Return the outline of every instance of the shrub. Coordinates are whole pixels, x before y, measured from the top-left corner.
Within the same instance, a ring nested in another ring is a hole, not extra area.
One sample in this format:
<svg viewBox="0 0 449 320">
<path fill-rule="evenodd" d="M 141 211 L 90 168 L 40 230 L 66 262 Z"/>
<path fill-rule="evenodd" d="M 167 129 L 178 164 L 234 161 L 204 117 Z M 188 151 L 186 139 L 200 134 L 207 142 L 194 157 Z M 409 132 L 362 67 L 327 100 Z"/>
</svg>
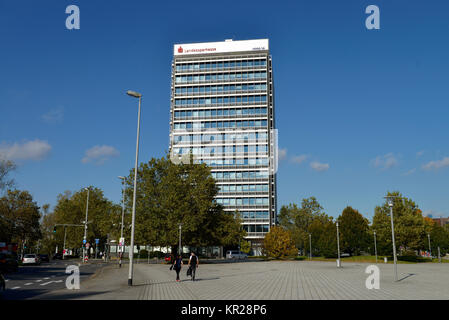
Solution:
<svg viewBox="0 0 449 320">
<path fill-rule="evenodd" d="M 266 234 L 264 240 L 263 245 L 263 249 L 264 253 L 269 257 L 279 259 L 283 259 L 290 256 L 295 256 L 298 252 L 295 247 L 294 242 L 289 231 L 281 227 L 275 226 L 271 228 L 270 232 Z"/>
</svg>

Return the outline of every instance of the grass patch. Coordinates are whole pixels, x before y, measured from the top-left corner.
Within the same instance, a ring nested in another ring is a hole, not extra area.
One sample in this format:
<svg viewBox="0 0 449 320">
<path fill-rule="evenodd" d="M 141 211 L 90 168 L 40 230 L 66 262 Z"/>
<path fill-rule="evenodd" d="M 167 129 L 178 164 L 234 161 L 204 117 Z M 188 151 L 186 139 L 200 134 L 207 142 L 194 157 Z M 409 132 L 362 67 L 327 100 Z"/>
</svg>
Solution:
<svg viewBox="0 0 449 320">
<path fill-rule="evenodd" d="M 398 256 L 398 264 L 424 263 L 439 263 L 439 259 L 434 259 L 430 260 L 430 258 L 425 258 L 417 256 Z M 362 263 L 376 263 L 376 256 L 352 256 L 350 257 L 341 257 L 341 263 L 347 262 Z M 387 264 L 394 264 L 393 256 L 378 256 L 377 263 L 384 263 L 384 257 L 387 257 Z M 320 261 L 335 262 L 337 258 L 313 257 L 312 256 L 312 261 Z M 449 260 L 445 259 L 442 259 L 442 263 L 449 263 Z M 310 258 L 306 257 L 307 261 Z"/>
</svg>

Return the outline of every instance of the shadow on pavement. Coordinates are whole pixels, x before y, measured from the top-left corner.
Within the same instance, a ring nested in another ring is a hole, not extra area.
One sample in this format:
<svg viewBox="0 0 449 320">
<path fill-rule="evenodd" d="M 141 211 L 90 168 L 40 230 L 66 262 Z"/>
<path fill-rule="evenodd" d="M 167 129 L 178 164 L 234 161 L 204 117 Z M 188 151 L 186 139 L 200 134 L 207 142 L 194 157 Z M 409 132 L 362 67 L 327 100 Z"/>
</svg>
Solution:
<svg viewBox="0 0 449 320">
<path fill-rule="evenodd" d="M 417 274 L 409 273 L 411 274 L 409 274 L 406 276 L 398 280 L 399 281 L 401 281 L 413 276 Z"/>
</svg>

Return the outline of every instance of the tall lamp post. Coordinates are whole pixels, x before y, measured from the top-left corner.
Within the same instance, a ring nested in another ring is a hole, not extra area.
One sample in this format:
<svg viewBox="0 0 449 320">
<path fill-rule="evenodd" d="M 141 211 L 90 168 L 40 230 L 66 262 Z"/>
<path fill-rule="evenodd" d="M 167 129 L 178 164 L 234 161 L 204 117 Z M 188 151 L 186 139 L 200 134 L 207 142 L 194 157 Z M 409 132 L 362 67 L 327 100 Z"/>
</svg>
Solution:
<svg viewBox="0 0 449 320">
<path fill-rule="evenodd" d="M 392 234 L 393 255 L 394 261 L 394 265 L 395 281 L 398 281 L 397 270 L 397 261 L 396 250 L 395 241 L 394 224 L 393 211 L 394 199 L 400 197 L 394 196 L 386 196 L 387 202 L 390 209 L 391 226 Z"/>
<path fill-rule="evenodd" d="M 83 247 L 83 263 L 85 263 L 86 252 L 87 236 L 87 229 L 88 213 L 89 195 L 90 188 L 85 188 L 86 191 L 87 189 L 87 196 L 86 211 L 86 215 L 84 223 L 84 230 Z"/>
<path fill-rule="evenodd" d="M 311 239 L 311 235 L 309 232 L 309 244 L 310 248 L 309 253 L 310 260 L 312 260 L 312 252 Z"/>
<path fill-rule="evenodd" d="M 122 212 L 121 225 L 121 229 L 120 242 L 122 238 L 123 239 L 124 218 L 124 182 L 126 178 L 122 176 L 118 176 L 118 178 L 122 180 Z M 120 243 L 121 249 L 119 262 L 119 266 L 121 269 L 122 262 L 122 258 L 124 251 L 124 244 L 122 243 Z"/>
<path fill-rule="evenodd" d="M 179 223 L 179 243 L 178 254 L 180 255 L 182 254 L 181 239 L 182 227 L 182 223 Z"/>
<path fill-rule="evenodd" d="M 337 232 L 337 244 L 338 254 L 337 267 L 340 267 L 341 266 L 340 255 L 339 238 L 339 224 L 337 220 L 336 224 Z"/>
<path fill-rule="evenodd" d="M 376 263 L 377 265 L 377 259 L 378 261 L 377 254 L 377 249 L 376 236 L 376 232 L 374 229 L 374 239 L 375 251 Z"/>
<path fill-rule="evenodd" d="M 130 242 L 129 261 L 128 285 L 132 287 L 133 271 L 133 263 L 134 243 L 135 221 L 135 213 L 136 197 L 137 175 L 139 143 L 140 129 L 141 100 L 142 95 L 136 92 L 128 90 L 127 93 L 129 96 L 134 97 L 139 99 L 138 112 L 137 134 L 136 149 L 135 165 L 134 178 L 134 185 L 133 200 L 132 213 L 131 236 Z"/>
</svg>

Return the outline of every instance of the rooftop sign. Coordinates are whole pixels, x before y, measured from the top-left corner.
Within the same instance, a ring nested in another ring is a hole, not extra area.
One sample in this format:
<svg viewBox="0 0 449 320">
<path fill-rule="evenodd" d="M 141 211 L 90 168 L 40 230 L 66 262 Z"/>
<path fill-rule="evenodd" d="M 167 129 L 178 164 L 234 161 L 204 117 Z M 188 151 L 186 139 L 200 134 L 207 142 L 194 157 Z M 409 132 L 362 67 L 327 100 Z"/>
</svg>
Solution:
<svg viewBox="0 0 449 320">
<path fill-rule="evenodd" d="M 252 40 L 230 41 L 230 40 L 219 42 L 192 43 L 188 44 L 174 44 L 174 55 L 177 56 L 181 55 L 198 54 L 218 53 L 233 52 L 252 51 L 269 50 L 269 43 L 268 39 L 260 39 L 256 40 Z"/>
</svg>

